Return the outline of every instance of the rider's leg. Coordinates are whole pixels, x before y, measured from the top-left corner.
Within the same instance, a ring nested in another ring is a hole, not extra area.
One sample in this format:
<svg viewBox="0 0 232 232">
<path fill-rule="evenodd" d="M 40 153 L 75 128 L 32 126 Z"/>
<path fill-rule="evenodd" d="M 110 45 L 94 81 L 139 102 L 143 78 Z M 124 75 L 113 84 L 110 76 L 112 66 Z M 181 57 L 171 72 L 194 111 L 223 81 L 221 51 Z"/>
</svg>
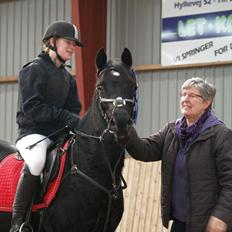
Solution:
<svg viewBox="0 0 232 232">
<path fill-rule="evenodd" d="M 12 226 L 10 232 L 14 232 L 19 231 L 19 229 L 22 224 L 25 220 L 27 213 L 30 208 L 40 181 L 40 177 L 38 176 L 33 176 L 30 172 L 27 166 L 25 165 L 23 169 L 18 183 L 15 197 L 13 207 L 12 220 L 11 222 Z"/>
<path fill-rule="evenodd" d="M 25 162 L 25 165 L 23 169 L 19 180 L 13 205 L 12 222 L 11 221 L 12 226 L 10 232 L 15 232 L 19 231 L 19 229 L 23 222 L 25 222 L 25 218 L 30 208 L 38 187 L 40 180 L 40 175 L 42 171 L 45 164 L 46 158 L 46 152 L 48 145 L 52 142 L 48 139 L 46 139 L 40 143 L 39 143 L 32 148 L 31 149 L 27 149 L 28 146 L 46 137 L 41 135 L 36 134 L 32 134 L 24 137 L 17 142 L 16 146 L 19 151 Z"/>
</svg>

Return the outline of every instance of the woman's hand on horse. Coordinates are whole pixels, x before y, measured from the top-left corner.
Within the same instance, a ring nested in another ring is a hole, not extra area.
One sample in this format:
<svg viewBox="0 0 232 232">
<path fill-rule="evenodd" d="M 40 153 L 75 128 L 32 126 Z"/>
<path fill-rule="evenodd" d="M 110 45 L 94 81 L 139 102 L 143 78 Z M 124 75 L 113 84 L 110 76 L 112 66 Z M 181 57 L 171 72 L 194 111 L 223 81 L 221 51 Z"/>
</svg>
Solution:
<svg viewBox="0 0 232 232">
<path fill-rule="evenodd" d="M 209 220 L 206 228 L 206 232 L 226 232 L 227 230 L 227 224 L 225 222 L 218 218 L 214 216 L 211 216 Z"/>
<path fill-rule="evenodd" d="M 127 131 L 127 136 L 123 137 L 118 136 L 117 139 L 118 143 L 122 145 L 124 147 L 126 147 L 129 142 L 130 142 L 131 136 L 135 133 L 137 136 L 137 133 L 134 127 L 133 126 L 132 124 L 131 127 L 130 125 Z"/>
</svg>

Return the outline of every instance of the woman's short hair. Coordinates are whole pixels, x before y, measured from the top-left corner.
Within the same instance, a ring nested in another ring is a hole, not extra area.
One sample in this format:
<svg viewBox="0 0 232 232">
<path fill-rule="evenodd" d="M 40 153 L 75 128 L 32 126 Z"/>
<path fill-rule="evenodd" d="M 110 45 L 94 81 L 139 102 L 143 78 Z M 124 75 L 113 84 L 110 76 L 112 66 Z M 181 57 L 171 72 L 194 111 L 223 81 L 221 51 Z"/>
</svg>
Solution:
<svg viewBox="0 0 232 232">
<path fill-rule="evenodd" d="M 184 82 L 181 88 L 181 90 L 188 89 L 194 87 L 198 90 L 203 99 L 203 100 L 207 101 L 208 100 L 212 100 L 212 103 L 214 99 L 216 94 L 216 87 L 215 89 L 214 85 L 199 77 L 192 77 Z M 212 105 L 211 103 L 210 107 L 210 109 Z"/>
</svg>

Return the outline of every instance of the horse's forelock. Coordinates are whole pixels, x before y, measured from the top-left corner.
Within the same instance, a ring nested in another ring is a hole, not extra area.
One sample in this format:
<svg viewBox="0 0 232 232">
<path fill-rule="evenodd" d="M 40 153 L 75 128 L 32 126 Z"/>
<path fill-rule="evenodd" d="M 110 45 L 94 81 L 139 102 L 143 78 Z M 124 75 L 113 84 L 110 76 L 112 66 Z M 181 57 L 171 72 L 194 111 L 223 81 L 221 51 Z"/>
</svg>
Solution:
<svg viewBox="0 0 232 232">
<path fill-rule="evenodd" d="M 124 74 L 128 77 L 132 76 L 133 75 L 132 73 L 132 69 L 131 69 L 119 60 L 110 60 L 104 68 L 104 69 L 98 71 L 98 80 L 100 80 L 106 75 L 113 70 L 120 73 L 120 74 Z"/>
</svg>

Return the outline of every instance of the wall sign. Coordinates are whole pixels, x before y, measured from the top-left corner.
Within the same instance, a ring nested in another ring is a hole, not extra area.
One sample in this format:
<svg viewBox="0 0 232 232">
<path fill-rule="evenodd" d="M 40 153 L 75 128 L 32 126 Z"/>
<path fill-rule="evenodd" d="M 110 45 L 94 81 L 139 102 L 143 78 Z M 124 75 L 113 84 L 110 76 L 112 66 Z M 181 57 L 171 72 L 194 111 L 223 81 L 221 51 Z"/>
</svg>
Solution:
<svg viewBox="0 0 232 232">
<path fill-rule="evenodd" d="M 184 64 L 221 61 L 232 60 L 232 0 L 186 0 L 182 1 L 174 0 L 162 0 L 162 21 L 161 44 L 161 64 L 163 65 Z"/>
</svg>

